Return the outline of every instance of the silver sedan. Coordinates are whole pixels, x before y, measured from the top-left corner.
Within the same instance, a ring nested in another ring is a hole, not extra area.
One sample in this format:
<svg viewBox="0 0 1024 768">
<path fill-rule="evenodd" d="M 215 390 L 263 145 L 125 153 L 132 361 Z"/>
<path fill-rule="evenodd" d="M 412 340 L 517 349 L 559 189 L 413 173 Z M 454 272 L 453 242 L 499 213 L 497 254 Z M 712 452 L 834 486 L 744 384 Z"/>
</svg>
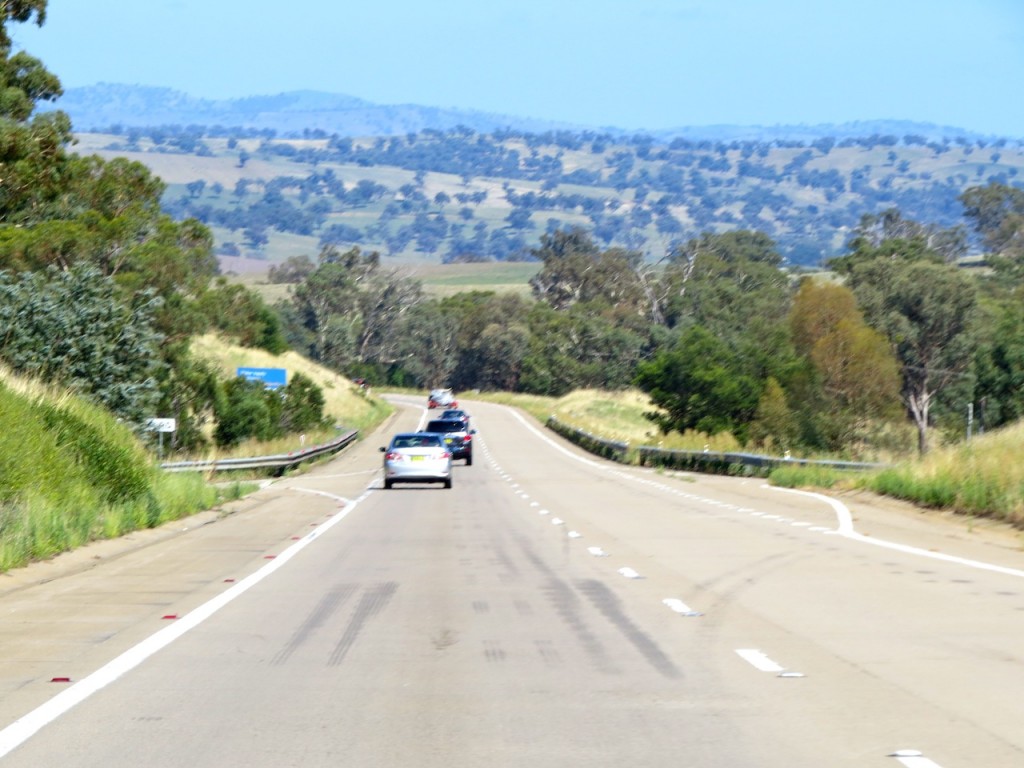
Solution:
<svg viewBox="0 0 1024 768">
<path fill-rule="evenodd" d="M 435 433 L 419 432 L 395 434 L 389 445 L 380 449 L 384 454 L 383 468 L 384 476 L 383 484 L 385 489 L 389 489 L 397 482 L 408 483 L 441 482 L 445 488 L 452 488 L 452 454 L 441 436 Z"/>
</svg>

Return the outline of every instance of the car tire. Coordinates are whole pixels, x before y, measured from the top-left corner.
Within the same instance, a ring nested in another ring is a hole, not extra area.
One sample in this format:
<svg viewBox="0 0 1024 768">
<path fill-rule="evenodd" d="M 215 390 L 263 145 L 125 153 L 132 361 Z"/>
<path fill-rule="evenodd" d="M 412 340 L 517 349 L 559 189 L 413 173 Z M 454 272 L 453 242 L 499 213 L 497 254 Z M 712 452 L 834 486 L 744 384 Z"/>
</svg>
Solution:
<svg viewBox="0 0 1024 768">
<path fill-rule="evenodd" d="M 450 477 L 444 481 L 444 488 L 447 489 L 451 489 L 452 485 L 452 481 Z"/>
<path fill-rule="evenodd" d="M 391 480 L 384 480 L 383 485 L 384 489 L 389 490 L 392 488 L 393 484 Z"/>
<path fill-rule="evenodd" d="M 471 466 L 473 462 L 472 455 L 468 455 L 470 456 L 467 456 L 465 462 L 466 466 Z"/>
</svg>

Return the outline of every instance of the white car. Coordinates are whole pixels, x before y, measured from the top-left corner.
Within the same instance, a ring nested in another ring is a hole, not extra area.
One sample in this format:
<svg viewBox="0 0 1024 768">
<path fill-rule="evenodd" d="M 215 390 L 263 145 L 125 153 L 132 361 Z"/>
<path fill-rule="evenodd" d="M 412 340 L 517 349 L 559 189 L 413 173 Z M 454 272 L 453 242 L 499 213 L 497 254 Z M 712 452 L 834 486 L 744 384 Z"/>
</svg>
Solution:
<svg viewBox="0 0 1024 768">
<path fill-rule="evenodd" d="M 379 449 L 384 453 L 383 468 L 383 484 L 385 489 L 391 489 L 394 483 L 442 483 L 447 490 L 452 487 L 452 453 L 445 443 L 442 435 L 426 432 L 412 432 L 395 434 L 389 445 Z"/>
<path fill-rule="evenodd" d="M 457 402 L 451 389 L 433 389 L 428 396 L 428 409 L 439 408 L 453 408 L 457 407 Z"/>
</svg>

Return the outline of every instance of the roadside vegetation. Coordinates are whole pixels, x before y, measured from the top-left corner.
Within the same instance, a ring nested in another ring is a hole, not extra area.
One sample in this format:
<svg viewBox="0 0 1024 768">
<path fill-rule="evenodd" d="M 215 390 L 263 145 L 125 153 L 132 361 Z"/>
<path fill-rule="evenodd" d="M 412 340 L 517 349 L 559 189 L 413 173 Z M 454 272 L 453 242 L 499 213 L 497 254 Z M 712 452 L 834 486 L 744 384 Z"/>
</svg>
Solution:
<svg viewBox="0 0 1024 768">
<path fill-rule="evenodd" d="M 75 397 L 0 371 L 0 502 L 0 572 L 48 557 L 97 539 L 116 537 L 140 528 L 152 527 L 210 508 L 239 489 L 220 490 L 206 483 L 206 478 L 192 474 L 174 475 L 160 472 L 131 430 L 103 409 Z"/>
<path fill-rule="evenodd" d="M 293 451 L 302 445 L 309 446 L 326 442 L 338 436 L 340 432 L 354 429 L 364 433 L 376 427 L 393 412 L 393 407 L 375 394 L 371 388 L 359 385 L 342 375 L 292 351 L 274 354 L 265 350 L 241 346 L 216 333 L 208 333 L 192 340 L 191 349 L 198 358 L 213 366 L 221 378 L 228 379 L 235 376 L 239 367 L 284 368 L 290 377 L 301 376 L 313 383 L 323 395 L 322 422 L 314 428 L 306 431 L 291 431 L 275 439 L 266 440 L 250 437 L 230 446 L 216 446 L 211 439 L 208 448 L 189 455 L 179 454 L 177 459 L 196 458 L 206 459 L 269 455 Z M 213 423 L 206 427 L 212 433 Z"/>
</svg>

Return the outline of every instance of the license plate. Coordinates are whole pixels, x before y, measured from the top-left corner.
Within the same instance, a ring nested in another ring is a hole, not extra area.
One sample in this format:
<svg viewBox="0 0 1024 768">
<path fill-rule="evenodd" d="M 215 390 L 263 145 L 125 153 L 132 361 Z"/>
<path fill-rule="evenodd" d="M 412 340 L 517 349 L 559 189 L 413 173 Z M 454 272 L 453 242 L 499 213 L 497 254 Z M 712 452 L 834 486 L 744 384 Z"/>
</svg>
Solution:
<svg viewBox="0 0 1024 768">
<path fill-rule="evenodd" d="M 410 457 L 412 461 L 422 461 L 427 457 L 420 455 L 414 455 Z"/>
</svg>

